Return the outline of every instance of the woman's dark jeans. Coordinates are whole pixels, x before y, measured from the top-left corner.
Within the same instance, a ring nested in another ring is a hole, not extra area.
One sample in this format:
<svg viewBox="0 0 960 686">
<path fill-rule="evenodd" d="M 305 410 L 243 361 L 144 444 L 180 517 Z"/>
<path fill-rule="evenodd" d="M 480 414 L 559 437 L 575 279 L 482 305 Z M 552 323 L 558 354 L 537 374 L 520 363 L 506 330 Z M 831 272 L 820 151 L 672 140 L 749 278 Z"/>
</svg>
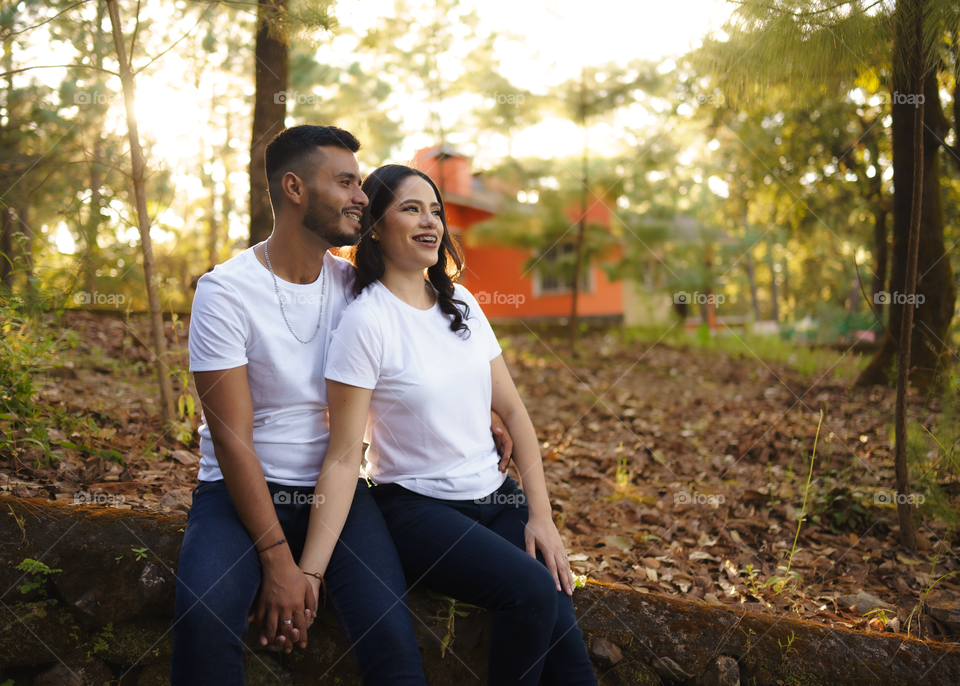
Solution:
<svg viewBox="0 0 960 686">
<path fill-rule="evenodd" d="M 442 500 L 420 495 L 395 484 L 376 485 L 370 490 L 385 518 L 411 587 L 424 585 L 453 598 L 491 610 L 494 614 L 490 647 L 488 684 L 499 686 L 510 684 L 535 686 L 542 679 L 545 686 L 597 684 L 576 618 L 572 598 L 557 590 L 555 581 L 538 556 L 536 560 L 525 551 L 524 530 L 529 514 L 522 491 L 511 477 L 495 493 L 475 501 Z"/>
<path fill-rule="evenodd" d="M 200 483 L 194 493 L 178 564 L 171 680 L 172 686 L 242 686 L 244 682 L 242 638 L 248 629 L 247 617 L 261 581 L 261 565 L 251 539 L 240 520 L 223 480 Z M 361 671 L 364 685 L 423 685 L 425 681 L 406 599 L 406 581 L 391 538 L 366 482 L 359 480 L 351 509 L 325 575 L 329 595 Z M 315 489 L 268 484 L 283 532 L 295 560 L 300 560 L 311 511 L 307 498 Z M 309 641 L 325 641 L 323 625 L 318 622 L 310 633 Z"/>
</svg>

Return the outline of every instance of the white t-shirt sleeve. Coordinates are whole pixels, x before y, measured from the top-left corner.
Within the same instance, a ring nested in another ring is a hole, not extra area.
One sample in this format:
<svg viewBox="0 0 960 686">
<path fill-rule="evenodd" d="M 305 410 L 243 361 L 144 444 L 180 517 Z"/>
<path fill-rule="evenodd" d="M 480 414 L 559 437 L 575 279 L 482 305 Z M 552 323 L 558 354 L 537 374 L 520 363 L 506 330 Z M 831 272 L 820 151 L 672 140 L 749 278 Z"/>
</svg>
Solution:
<svg viewBox="0 0 960 686">
<path fill-rule="evenodd" d="M 383 351 L 383 339 L 380 324 L 372 307 L 363 307 L 361 303 L 356 303 L 347 309 L 337 328 L 331 335 L 331 341 L 325 365 L 325 375 L 327 379 L 358 387 L 372 390 L 376 387 L 380 374 Z"/>
<path fill-rule="evenodd" d="M 212 274 L 205 274 L 199 279 L 192 307 L 188 342 L 190 357 L 190 371 L 197 372 L 224 370 L 246 365 L 248 361 L 246 350 L 246 344 L 249 329 L 239 295 Z"/>
<path fill-rule="evenodd" d="M 465 320 L 470 328 L 471 336 L 480 336 L 489 361 L 492 361 L 502 353 L 502 349 L 492 328 L 484 314 L 479 304 L 471 293 L 463 286 L 456 284 L 455 288 L 454 299 L 466 302 L 469 307 L 469 317 Z"/>
</svg>

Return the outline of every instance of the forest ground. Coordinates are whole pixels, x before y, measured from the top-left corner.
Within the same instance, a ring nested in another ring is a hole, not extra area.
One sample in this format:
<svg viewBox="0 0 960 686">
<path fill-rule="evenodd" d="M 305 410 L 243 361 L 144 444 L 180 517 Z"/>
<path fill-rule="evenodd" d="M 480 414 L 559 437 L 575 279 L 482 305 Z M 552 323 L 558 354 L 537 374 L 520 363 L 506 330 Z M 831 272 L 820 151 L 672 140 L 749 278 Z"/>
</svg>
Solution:
<svg viewBox="0 0 960 686">
<path fill-rule="evenodd" d="M 912 556 L 899 549 L 896 508 L 882 501 L 893 492 L 892 435 L 894 392 L 886 388 L 852 389 L 850 376 L 862 363 L 849 353 L 786 354 L 778 343 L 771 354 L 733 336 L 723 345 L 696 346 L 680 336 L 633 336 L 619 329 L 589 331 L 581 340 L 581 356 L 572 359 L 555 330 L 499 327 L 504 354 L 539 435 L 554 512 L 577 574 L 642 590 L 854 628 L 893 631 L 940 639 L 960 634 L 960 625 L 948 620 L 960 591 L 955 572 L 960 568 L 945 525 L 929 506 L 916 509 L 920 551 Z M 67 502 L 106 502 L 123 509 L 183 510 L 197 478 L 199 454 L 196 431 L 163 431 L 156 414 L 155 377 L 146 346 L 148 321 L 69 312 L 61 323 L 64 349 L 37 381 L 37 403 L 46 410 L 54 458 L 47 464 L 30 443 L 22 442 L 0 453 L 0 492 L 21 497 L 43 496 Z M 932 429 L 940 414 L 939 404 L 911 395 L 910 418 Z M 187 368 L 186 322 L 167 323 L 172 358 Z M 914 466 L 927 477 L 940 475 L 940 458 L 935 450 L 921 455 Z M 944 477 L 939 484 L 956 509 L 957 479 Z M 948 608 L 939 614 L 910 613 L 923 598 L 925 608 Z M 824 413 L 810 481 L 811 458 L 821 409 Z M 879 610 L 870 598 L 840 598 L 868 593 L 890 606 Z M 806 514 L 795 543 L 800 512 Z"/>
</svg>

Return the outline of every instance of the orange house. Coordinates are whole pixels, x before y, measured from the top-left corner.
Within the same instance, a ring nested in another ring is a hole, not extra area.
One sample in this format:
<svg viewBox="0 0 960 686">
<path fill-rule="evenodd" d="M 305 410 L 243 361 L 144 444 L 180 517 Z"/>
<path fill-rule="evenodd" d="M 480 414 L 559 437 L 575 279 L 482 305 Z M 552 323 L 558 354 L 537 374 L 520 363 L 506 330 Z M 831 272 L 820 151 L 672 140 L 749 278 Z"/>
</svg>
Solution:
<svg viewBox="0 0 960 686">
<path fill-rule="evenodd" d="M 512 247 L 482 246 L 471 240 L 470 228 L 495 216 L 502 202 L 502 194 L 486 188 L 479 176 L 471 174 L 469 159 L 449 148 L 434 147 L 421 150 L 415 155 L 414 166 L 429 175 L 443 195 L 449 230 L 460 237 L 465 259 L 465 267 L 461 281 L 477 298 L 488 318 L 500 320 L 519 319 L 555 319 L 569 317 L 572 305 L 572 284 L 550 275 L 550 271 L 528 266 L 533 253 L 529 250 Z M 624 282 L 611 282 L 595 262 L 586 270 L 578 299 L 578 315 L 587 319 L 621 320 L 624 313 Z M 539 258 L 547 264 L 574 250 L 579 210 L 568 213 L 571 221 L 570 241 L 557 244 Z M 598 203 L 587 211 L 587 222 L 610 226 L 610 208 Z M 620 258 L 620 246 L 614 246 L 608 253 L 600 256 L 600 261 L 613 262 Z"/>
</svg>

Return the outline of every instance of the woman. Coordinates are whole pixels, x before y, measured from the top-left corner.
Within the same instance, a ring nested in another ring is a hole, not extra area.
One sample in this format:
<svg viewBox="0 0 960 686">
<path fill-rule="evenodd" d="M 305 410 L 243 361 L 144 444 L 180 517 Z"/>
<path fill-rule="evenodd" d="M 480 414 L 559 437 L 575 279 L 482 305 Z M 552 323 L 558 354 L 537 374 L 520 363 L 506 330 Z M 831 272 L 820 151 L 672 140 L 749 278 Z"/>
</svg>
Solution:
<svg viewBox="0 0 960 686">
<path fill-rule="evenodd" d="M 503 360 L 497 340 L 472 294 L 451 280 L 462 269 L 462 259 L 449 234 L 439 192 L 427 176 L 406 166 L 388 165 L 376 170 L 362 184 L 369 201 L 362 218 L 362 237 L 355 254 L 358 298 L 348 308 L 332 338 L 326 364 L 331 431 L 330 446 L 316 487 L 317 502 L 300 565 L 317 590 L 354 494 L 349 487 L 361 463 L 365 429 L 369 442 L 367 475 L 374 483 L 371 492 L 384 514 L 410 584 L 423 583 L 441 593 L 494 611 L 488 680 L 497 684 L 567 684 L 596 684 L 572 604 L 573 580 L 561 539 L 553 522 L 535 431 Z M 498 469 L 498 457 L 487 425 L 490 407 L 500 415 L 514 439 L 514 460 L 523 480 L 524 490 Z"/>
</svg>

